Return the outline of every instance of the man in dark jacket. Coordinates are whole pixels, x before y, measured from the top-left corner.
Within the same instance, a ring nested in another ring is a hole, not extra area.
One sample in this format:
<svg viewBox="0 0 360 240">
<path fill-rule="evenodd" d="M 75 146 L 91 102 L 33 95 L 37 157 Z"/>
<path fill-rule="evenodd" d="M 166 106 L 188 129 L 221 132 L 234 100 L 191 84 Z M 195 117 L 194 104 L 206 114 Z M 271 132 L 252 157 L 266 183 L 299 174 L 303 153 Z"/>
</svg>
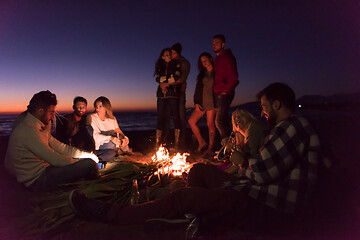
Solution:
<svg viewBox="0 0 360 240">
<path fill-rule="evenodd" d="M 179 89 L 180 90 L 179 97 L 179 114 L 180 124 L 181 136 L 179 135 L 180 133 L 175 132 L 175 143 L 180 140 L 181 141 L 181 145 L 184 145 L 185 140 L 186 128 L 186 89 L 187 84 L 186 81 L 190 71 L 190 63 L 181 55 L 182 47 L 180 43 L 175 43 L 171 48 L 171 56 L 172 60 L 176 61 L 177 64 L 180 69 L 180 77 L 176 82 L 176 84 L 180 86 Z M 181 140 L 179 138 L 180 136 Z"/>
<path fill-rule="evenodd" d="M 59 141 L 69 145 L 74 146 L 80 149 L 91 151 L 93 151 L 95 148 L 94 142 L 92 138 L 89 134 L 86 128 L 86 119 L 87 101 L 85 98 L 78 96 L 73 101 L 73 109 L 74 109 L 73 113 L 65 115 L 64 117 L 60 117 L 57 121 L 55 136 Z"/>
<path fill-rule="evenodd" d="M 229 120 L 228 115 L 229 108 L 232 101 L 234 97 L 235 92 L 235 88 L 238 84 L 238 76 L 236 60 L 230 49 L 224 49 L 225 45 L 225 37 L 222 35 L 215 35 L 213 38 L 213 42 L 212 44 L 213 50 L 216 54 L 214 65 L 215 78 L 214 81 L 214 89 L 215 97 L 217 102 L 218 112 L 216 116 L 215 123 L 218 130 L 222 139 L 230 135 L 231 129 Z"/>
</svg>

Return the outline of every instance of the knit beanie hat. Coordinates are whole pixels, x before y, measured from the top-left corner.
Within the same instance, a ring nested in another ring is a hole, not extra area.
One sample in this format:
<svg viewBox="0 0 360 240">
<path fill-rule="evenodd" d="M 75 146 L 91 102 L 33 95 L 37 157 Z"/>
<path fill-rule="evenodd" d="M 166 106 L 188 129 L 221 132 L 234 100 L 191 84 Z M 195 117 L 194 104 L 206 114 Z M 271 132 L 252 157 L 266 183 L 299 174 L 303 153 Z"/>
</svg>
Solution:
<svg viewBox="0 0 360 240">
<path fill-rule="evenodd" d="M 180 55 L 181 55 L 182 47 L 183 46 L 179 43 L 175 43 L 171 48 L 171 50 L 177 51 L 176 52 Z"/>
</svg>

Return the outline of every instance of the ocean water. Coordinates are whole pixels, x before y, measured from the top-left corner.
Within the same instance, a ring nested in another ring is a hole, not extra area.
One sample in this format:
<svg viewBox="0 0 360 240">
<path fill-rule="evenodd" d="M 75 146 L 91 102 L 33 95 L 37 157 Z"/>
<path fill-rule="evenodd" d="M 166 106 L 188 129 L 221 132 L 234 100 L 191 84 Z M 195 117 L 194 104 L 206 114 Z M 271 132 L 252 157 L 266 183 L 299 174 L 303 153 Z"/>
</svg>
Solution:
<svg viewBox="0 0 360 240">
<path fill-rule="evenodd" d="M 129 131 L 155 130 L 157 125 L 157 111 L 140 111 L 138 112 L 118 112 L 114 113 L 115 116 L 121 129 L 126 132 Z M 6 136 L 10 135 L 12 127 L 18 115 L 0 115 L 0 136 Z M 199 121 L 198 126 L 206 126 L 206 118 L 204 117 Z M 189 117 L 192 111 L 190 108 L 187 112 L 187 118 Z M 170 123 L 171 128 L 173 126 L 172 121 Z"/>
<path fill-rule="evenodd" d="M 13 124 L 16 119 L 18 115 L 11 114 L 13 115 L 0 115 L 0 136 L 6 136 L 10 134 Z"/>
</svg>

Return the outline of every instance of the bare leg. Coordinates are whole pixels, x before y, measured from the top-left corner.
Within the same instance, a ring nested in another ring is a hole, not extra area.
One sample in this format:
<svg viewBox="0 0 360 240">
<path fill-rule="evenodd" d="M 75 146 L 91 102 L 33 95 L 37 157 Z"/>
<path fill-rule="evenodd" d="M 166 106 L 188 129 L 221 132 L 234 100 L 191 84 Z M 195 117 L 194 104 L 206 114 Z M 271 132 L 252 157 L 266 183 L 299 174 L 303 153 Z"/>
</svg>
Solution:
<svg viewBox="0 0 360 240">
<path fill-rule="evenodd" d="M 206 147 L 206 143 L 201 134 L 200 130 L 197 125 L 198 120 L 206 113 L 202 111 L 197 107 L 196 107 L 188 120 L 188 122 L 199 144 L 198 148 L 199 152 L 205 145 Z"/>
</svg>

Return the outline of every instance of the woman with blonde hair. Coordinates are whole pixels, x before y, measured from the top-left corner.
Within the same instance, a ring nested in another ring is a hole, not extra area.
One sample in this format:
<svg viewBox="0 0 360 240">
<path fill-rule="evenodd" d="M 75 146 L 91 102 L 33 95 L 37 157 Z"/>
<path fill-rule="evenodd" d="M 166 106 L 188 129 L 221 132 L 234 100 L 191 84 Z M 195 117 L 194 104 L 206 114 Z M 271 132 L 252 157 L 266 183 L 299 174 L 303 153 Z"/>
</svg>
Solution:
<svg viewBox="0 0 360 240">
<path fill-rule="evenodd" d="M 232 120 L 233 132 L 231 136 L 226 141 L 222 143 L 224 146 L 220 151 L 218 156 L 219 158 L 226 157 L 226 155 L 230 155 L 230 164 L 226 163 L 220 166 L 219 168 L 229 173 L 235 173 L 241 168 L 243 169 L 247 167 L 247 163 L 243 162 L 240 162 L 240 159 L 248 158 L 257 154 L 262 145 L 263 145 L 266 133 L 266 129 L 264 125 L 260 122 L 249 112 L 243 109 L 236 109 L 232 114 Z"/>
<path fill-rule="evenodd" d="M 91 125 L 91 134 L 93 137 L 95 144 L 95 148 L 97 156 L 104 162 L 112 160 L 116 155 L 119 149 L 125 153 L 130 152 L 130 150 L 128 146 L 129 142 L 129 138 L 122 132 L 114 115 L 113 114 L 111 104 L 108 98 L 102 96 L 95 99 L 94 104 L 95 112 L 87 116 L 87 122 L 90 127 Z"/>
<path fill-rule="evenodd" d="M 242 135 L 238 136 L 243 142 L 238 144 L 243 146 L 243 152 L 248 155 L 252 156 L 257 154 L 260 148 L 263 144 L 265 136 L 265 126 L 261 123 L 249 112 L 243 109 L 236 109 L 232 114 L 233 131 Z"/>
</svg>

